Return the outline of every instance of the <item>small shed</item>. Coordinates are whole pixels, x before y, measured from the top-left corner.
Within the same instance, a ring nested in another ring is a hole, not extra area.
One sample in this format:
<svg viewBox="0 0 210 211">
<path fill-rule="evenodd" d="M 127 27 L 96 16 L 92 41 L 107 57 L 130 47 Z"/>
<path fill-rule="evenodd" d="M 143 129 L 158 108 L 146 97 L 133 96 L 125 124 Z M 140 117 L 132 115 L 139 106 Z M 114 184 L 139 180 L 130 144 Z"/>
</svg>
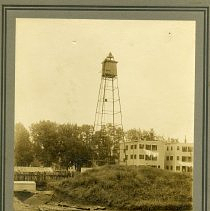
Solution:
<svg viewBox="0 0 210 211">
<path fill-rule="evenodd" d="M 36 190 L 36 185 L 35 181 L 14 181 L 14 191 L 20 191 L 35 192 Z"/>
</svg>

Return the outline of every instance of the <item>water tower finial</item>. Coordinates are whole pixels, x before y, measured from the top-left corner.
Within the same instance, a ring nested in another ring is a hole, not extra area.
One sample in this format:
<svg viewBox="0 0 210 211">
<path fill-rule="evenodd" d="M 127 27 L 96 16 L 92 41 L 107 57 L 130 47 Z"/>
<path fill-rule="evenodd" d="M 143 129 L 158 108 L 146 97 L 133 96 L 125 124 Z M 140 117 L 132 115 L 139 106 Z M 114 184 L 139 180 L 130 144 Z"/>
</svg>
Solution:
<svg viewBox="0 0 210 211">
<path fill-rule="evenodd" d="M 111 52 L 110 52 L 108 56 L 110 58 L 114 58 Z"/>
</svg>

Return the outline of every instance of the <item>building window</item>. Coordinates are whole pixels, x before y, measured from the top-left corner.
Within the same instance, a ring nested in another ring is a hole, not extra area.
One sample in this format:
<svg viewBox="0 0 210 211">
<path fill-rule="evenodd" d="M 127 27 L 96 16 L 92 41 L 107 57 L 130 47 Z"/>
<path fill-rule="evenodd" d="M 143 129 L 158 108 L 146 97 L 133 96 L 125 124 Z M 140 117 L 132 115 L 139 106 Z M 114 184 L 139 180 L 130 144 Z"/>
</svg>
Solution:
<svg viewBox="0 0 210 211">
<path fill-rule="evenodd" d="M 158 165 L 158 168 L 160 168 L 160 165 Z"/>
<path fill-rule="evenodd" d="M 147 155 L 146 154 L 145 160 L 151 160 L 151 156 Z"/>
<path fill-rule="evenodd" d="M 179 150 L 179 146 L 177 146 L 177 150 Z"/>
<path fill-rule="evenodd" d="M 173 147 L 171 145 L 171 150 L 173 150 Z"/>
<path fill-rule="evenodd" d="M 182 156 L 182 162 L 187 162 L 187 157 L 186 156 Z"/>
<path fill-rule="evenodd" d="M 172 165 L 170 169 L 173 170 L 173 166 Z"/>
<path fill-rule="evenodd" d="M 152 156 L 152 160 L 155 161 L 157 161 L 157 156 Z"/>
<path fill-rule="evenodd" d="M 192 152 L 192 147 L 188 147 L 188 152 Z"/>
<path fill-rule="evenodd" d="M 167 145 L 167 151 L 169 151 L 169 147 Z"/>
<path fill-rule="evenodd" d="M 134 156 L 134 159 L 136 159 L 136 153 Z"/>
<path fill-rule="evenodd" d="M 180 166 L 176 166 L 176 171 L 180 171 Z"/>
<path fill-rule="evenodd" d="M 170 156 L 170 160 L 173 160 L 173 156 Z"/>
<path fill-rule="evenodd" d="M 134 145 L 134 149 L 138 148 L 137 147 L 137 145 Z"/>
<path fill-rule="evenodd" d="M 167 171 L 169 168 L 169 166 L 166 166 Z"/>
<path fill-rule="evenodd" d="M 179 160 L 179 156 L 177 156 L 177 160 Z"/>
<path fill-rule="evenodd" d="M 182 147 L 182 152 L 187 152 L 187 147 Z"/>
<path fill-rule="evenodd" d="M 188 158 L 188 162 L 192 162 L 192 157 L 189 156 Z"/>
<path fill-rule="evenodd" d="M 152 145 L 152 149 L 153 151 L 157 151 L 157 145 Z"/>
<path fill-rule="evenodd" d="M 182 166 L 182 172 L 186 172 L 186 166 Z"/>
<path fill-rule="evenodd" d="M 133 159 L 133 155 L 130 155 L 130 158 Z"/>
<path fill-rule="evenodd" d="M 139 159 L 144 159 L 144 155 L 143 154 L 139 154 Z"/>
<path fill-rule="evenodd" d="M 133 145 L 131 145 L 131 149 L 133 149 Z"/>
<path fill-rule="evenodd" d="M 192 167 L 188 167 L 187 170 L 188 172 L 192 172 Z"/>
<path fill-rule="evenodd" d="M 128 146 L 127 144 L 125 149 L 128 150 Z"/>
<path fill-rule="evenodd" d="M 169 156 L 167 156 L 166 158 L 167 162 L 169 160 Z"/>
<path fill-rule="evenodd" d="M 144 149 L 144 144 L 139 144 L 139 149 Z"/>
<path fill-rule="evenodd" d="M 146 149 L 149 150 L 151 150 L 151 145 L 146 145 Z"/>
</svg>

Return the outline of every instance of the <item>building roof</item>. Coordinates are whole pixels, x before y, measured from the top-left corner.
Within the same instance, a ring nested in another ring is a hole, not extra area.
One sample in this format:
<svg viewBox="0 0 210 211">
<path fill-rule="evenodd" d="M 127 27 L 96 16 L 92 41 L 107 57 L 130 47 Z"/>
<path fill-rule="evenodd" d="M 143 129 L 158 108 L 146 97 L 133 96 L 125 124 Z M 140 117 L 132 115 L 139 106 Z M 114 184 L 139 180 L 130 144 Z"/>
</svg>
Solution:
<svg viewBox="0 0 210 211">
<path fill-rule="evenodd" d="M 27 173 L 34 172 L 53 172 L 53 169 L 50 167 L 25 167 L 15 166 L 14 168 L 14 172 L 23 172 Z"/>
<path fill-rule="evenodd" d="M 195 144 L 193 143 L 188 142 L 186 143 L 180 142 L 174 143 L 167 142 L 166 145 L 175 145 L 188 146 L 192 146 Z"/>
<path fill-rule="evenodd" d="M 161 140 L 155 140 L 157 139 L 153 140 L 140 139 L 138 140 L 126 140 L 125 143 L 134 143 L 147 142 L 153 142 L 155 143 L 160 142 L 164 142 Z M 123 143 L 123 142 L 122 141 L 122 143 Z"/>
</svg>

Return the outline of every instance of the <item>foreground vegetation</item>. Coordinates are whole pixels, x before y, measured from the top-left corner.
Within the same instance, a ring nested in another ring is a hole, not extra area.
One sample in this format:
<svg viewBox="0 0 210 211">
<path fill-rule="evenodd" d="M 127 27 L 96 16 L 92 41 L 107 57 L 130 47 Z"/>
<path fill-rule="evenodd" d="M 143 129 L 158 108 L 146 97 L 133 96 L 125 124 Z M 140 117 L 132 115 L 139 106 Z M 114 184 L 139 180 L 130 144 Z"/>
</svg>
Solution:
<svg viewBox="0 0 210 211">
<path fill-rule="evenodd" d="M 101 205 L 110 208 L 118 209 L 141 210 L 183 210 L 192 208 L 192 176 L 188 174 L 168 172 L 169 171 L 147 167 L 117 166 L 113 165 L 114 166 L 105 166 L 92 169 L 76 176 L 72 178 L 51 184 L 56 193 L 56 197 L 70 201 L 83 204 Z"/>
</svg>

